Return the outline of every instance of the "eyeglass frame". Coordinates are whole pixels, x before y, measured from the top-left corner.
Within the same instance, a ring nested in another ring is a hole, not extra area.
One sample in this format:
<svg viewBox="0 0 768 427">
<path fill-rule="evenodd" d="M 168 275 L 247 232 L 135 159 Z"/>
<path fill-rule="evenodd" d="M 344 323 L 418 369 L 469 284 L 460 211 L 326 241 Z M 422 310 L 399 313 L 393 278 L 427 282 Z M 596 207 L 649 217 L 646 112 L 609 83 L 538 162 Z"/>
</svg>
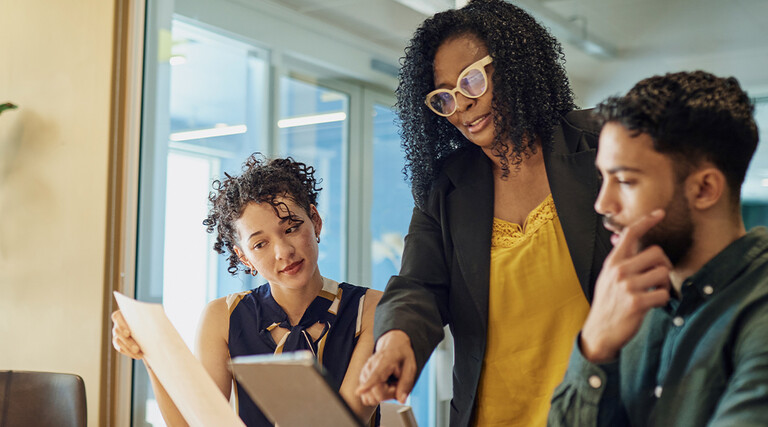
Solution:
<svg viewBox="0 0 768 427">
<path fill-rule="evenodd" d="M 466 97 L 471 99 L 475 99 L 480 97 L 486 93 L 488 88 L 488 78 L 485 67 L 493 62 L 493 58 L 489 55 L 486 56 L 468 66 L 459 74 L 456 85 L 453 89 L 447 89 L 443 88 L 434 90 L 428 93 L 425 98 L 425 105 L 436 114 L 443 117 L 448 117 L 455 113 L 458 107 L 458 100 L 455 95 L 456 92 L 459 92 Z M 473 96 L 466 93 L 460 88 L 461 79 L 467 75 L 471 70 L 479 70 L 483 76 L 486 84 L 484 89 L 479 95 Z M 438 112 L 429 102 L 430 98 L 437 93 L 449 93 L 454 100 L 454 109 L 448 114 Z"/>
</svg>

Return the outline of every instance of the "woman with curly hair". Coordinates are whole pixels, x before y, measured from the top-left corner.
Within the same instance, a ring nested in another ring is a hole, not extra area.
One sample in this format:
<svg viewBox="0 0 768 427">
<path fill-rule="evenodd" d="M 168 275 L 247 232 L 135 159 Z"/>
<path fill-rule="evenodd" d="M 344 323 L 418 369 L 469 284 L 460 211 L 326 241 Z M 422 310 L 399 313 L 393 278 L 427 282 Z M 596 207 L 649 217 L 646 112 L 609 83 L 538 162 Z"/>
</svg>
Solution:
<svg viewBox="0 0 768 427">
<path fill-rule="evenodd" d="M 400 275 L 391 277 L 375 316 L 376 351 L 364 368 L 358 392 L 369 406 L 390 397 L 404 401 L 436 345 L 442 340 L 444 324 L 450 326 L 456 345 L 450 425 L 545 425 L 552 391 L 562 379 L 573 342 L 588 312 L 594 284 L 610 245 L 609 236 L 592 207 L 599 188 L 599 178 L 594 164 L 598 130 L 589 122 L 589 113 L 576 110 L 566 74 L 560 44 L 540 25 L 520 8 L 501 0 L 475 0 L 460 9 L 439 13 L 426 20 L 417 30 L 406 49 L 396 93 L 406 164 L 416 205 L 406 239 Z"/>
<path fill-rule="evenodd" d="M 313 168 L 290 158 L 267 160 L 253 155 L 244 163 L 243 174 L 212 182 L 214 191 L 208 196 L 212 206 L 204 223 L 209 233 L 216 233 L 215 251 L 228 254 L 229 272 L 234 275 L 241 271 L 255 276 L 259 273 L 268 283 L 249 291 L 233 294 L 211 301 L 202 314 L 196 340 L 196 354 L 223 394 L 229 399 L 234 379 L 228 365 L 231 357 L 256 354 L 279 354 L 285 351 L 310 350 L 325 368 L 334 385 L 360 419 L 370 420 L 376 405 L 364 405 L 355 394 L 361 368 L 374 349 L 372 331 L 374 310 L 381 296 L 381 292 L 322 277 L 317 264 L 322 221 L 316 208 L 318 191 Z M 113 346 L 123 354 L 139 360 L 142 354 L 120 312 L 113 313 Z M 238 414 L 248 426 L 268 426 L 272 425 L 237 382 Z M 149 370 L 153 388 L 164 418 L 170 426 L 187 424 L 153 373 Z"/>
</svg>

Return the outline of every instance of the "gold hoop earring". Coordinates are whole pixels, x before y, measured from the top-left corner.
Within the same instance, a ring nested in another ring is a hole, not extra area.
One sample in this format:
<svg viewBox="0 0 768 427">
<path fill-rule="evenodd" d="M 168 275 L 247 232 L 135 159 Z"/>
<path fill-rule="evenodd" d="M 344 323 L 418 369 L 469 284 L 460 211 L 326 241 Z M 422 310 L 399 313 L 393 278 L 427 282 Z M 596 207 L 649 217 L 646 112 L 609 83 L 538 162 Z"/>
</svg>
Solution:
<svg viewBox="0 0 768 427">
<path fill-rule="evenodd" d="M 258 274 L 259 273 L 255 270 L 251 268 L 250 274 L 254 277 L 256 277 Z"/>
</svg>

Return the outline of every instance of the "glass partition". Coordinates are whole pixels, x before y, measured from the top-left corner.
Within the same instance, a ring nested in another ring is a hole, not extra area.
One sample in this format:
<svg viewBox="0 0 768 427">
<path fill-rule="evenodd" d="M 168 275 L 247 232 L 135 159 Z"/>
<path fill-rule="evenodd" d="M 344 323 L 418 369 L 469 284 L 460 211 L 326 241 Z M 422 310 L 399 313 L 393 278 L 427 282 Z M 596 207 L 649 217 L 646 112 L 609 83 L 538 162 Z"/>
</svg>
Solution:
<svg viewBox="0 0 768 427">
<path fill-rule="evenodd" d="M 282 76 L 280 80 L 279 102 L 280 112 L 277 122 L 279 142 L 279 156 L 289 156 L 313 166 L 316 170 L 315 177 L 322 182 L 318 185 L 322 188 L 318 201 L 318 210 L 323 221 L 318 265 L 323 275 L 339 280 L 346 278 L 346 219 L 347 193 L 346 188 L 347 176 L 347 152 L 349 121 L 349 95 L 314 83 L 291 76 Z"/>
<path fill-rule="evenodd" d="M 373 103 L 373 192 L 371 213 L 370 217 L 372 270 L 371 285 L 374 289 L 384 290 L 389 278 L 399 272 L 403 250 L 404 238 L 407 233 L 413 206 L 413 199 L 403 171 L 404 161 L 395 114 L 389 106 L 379 103 Z"/>
<path fill-rule="evenodd" d="M 147 40 L 146 76 L 143 129 L 136 297 L 143 301 L 162 302 L 169 318 L 189 347 L 193 347 L 198 320 L 205 304 L 213 298 L 253 287 L 253 279 L 243 275 L 236 277 L 227 274 L 227 259 L 212 252 L 213 238 L 201 223 L 207 214 L 211 181 L 222 176 L 223 172 L 237 173 L 243 160 L 252 152 L 265 150 L 267 130 L 266 99 L 255 94 L 265 94 L 268 80 L 267 51 L 175 18 L 170 22 L 170 31 L 161 28 Z M 143 364 L 136 362 L 134 371 L 133 404 L 133 425 L 163 425 Z"/>
</svg>

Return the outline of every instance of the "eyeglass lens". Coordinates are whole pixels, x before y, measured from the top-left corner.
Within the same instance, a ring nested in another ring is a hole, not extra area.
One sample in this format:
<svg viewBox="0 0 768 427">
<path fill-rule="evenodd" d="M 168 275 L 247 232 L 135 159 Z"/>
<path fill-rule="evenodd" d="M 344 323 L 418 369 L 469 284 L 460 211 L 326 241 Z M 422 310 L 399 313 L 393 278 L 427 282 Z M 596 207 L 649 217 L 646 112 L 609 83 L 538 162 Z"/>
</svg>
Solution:
<svg viewBox="0 0 768 427">
<path fill-rule="evenodd" d="M 464 95 L 471 98 L 476 98 L 483 94 L 486 88 L 486 82 L 483 73 L 479 70 L 475 69 L 471 69 L 461 78 L 457 89 Z M 437 111 L 442 114 L 452 114 L 456 107 L 456 99 L 454 93 L 445 91 L 436 93 L 432 95 L 429 101 L 430 105 Z"/>
<path fill-rule="evenodd" d="M 460 89 L 463 94 L 473 97 L 478 97 L 485 91 L 486 82 L 482 72 L 476 69 L 472 69 L 460 80 Z"/>
</svg>

